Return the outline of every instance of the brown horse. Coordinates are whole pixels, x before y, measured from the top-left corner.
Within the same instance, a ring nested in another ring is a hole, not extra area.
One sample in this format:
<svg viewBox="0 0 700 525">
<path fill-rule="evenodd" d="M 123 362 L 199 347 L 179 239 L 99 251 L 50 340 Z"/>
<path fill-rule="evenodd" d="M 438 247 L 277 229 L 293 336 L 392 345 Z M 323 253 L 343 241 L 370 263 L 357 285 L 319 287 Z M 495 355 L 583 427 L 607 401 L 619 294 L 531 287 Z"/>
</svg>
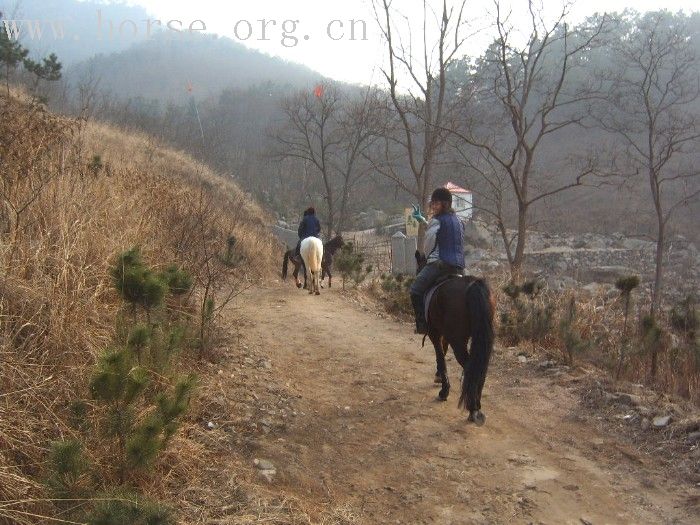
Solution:
<svg viewBox="0 0 700 525">
<path fill-rule="evenodd" d="M 332 277 L 331 270 L 334 254 L 345 244 L 341 235 L 337 235 L 331 240 L 324 244 L 321 281 L 328 275 L 329 279 L 329 289 L 332 285 Z M 294 267 L 293 274 L 297 287 L 301 288 L 302 284 L 299 278 L 299 274 L 300 268 L 304 270 L 304 281 L 303 288 L 307 289 L 307 277 L 303 262 L 300 256 L 296 256 L 294 248 L 285 252 L 283 260 L 282 273 L 282 278 L 286 280 L 288 273 L 288 263 L 291 262 Z"/>
<path fill-rule="evenodd" d="M 462 389 L 458 405 L 469 411 L 468 421 L 483 425 L 486 417 L 481 410 L 481 396 L 495 337 L 493 320 L 495 307 L 489 287 L 484 280 L 471 276 L 449 277 L 434 293 L 427 308 L 428 336 L 434 346 L 437 364 L 437 375 L 441 383 L 439 398 L 445 402 L 449 394 L 450 386 L 446 368 L 445 357 L 448 347 L 452 347 L 455 357 L 463 369 Z M 420 270 L 425 264 L 425 258 L 417 250 L 416 257 Z M 471 337 L 471 348 L 467 349 Z"/>
</svg>

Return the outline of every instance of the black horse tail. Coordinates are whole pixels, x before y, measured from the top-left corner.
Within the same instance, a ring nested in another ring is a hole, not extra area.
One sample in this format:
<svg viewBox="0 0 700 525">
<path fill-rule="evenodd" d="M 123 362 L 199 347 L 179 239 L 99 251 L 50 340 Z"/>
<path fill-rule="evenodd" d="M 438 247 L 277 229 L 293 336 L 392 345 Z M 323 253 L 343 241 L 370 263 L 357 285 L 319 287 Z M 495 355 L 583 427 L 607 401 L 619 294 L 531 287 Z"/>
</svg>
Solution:
<svg viewBox="0 0 700 525">
<path fill-rule="evenodd" d="M 287 278 L 288 272 L 288 262 L 290 257 L 289 255 L 289 251 L 286 251 L 284 255 L 282 270 L 282 278 L 283 280 Z"/>
<path fill-rule="evenodd" d="M 463 376 L 462 392 L 459 401 L 459 406 L 471 411 L 480 409 L 479 393 L 483 387 L 495 338 L 494 333 L 492 305 L 489 287 L 483 279 L 477 279 L 466 290 L 466 302 L 469 326 L 471 330 L 471 345 L 469 358 Z"/>
</svg>

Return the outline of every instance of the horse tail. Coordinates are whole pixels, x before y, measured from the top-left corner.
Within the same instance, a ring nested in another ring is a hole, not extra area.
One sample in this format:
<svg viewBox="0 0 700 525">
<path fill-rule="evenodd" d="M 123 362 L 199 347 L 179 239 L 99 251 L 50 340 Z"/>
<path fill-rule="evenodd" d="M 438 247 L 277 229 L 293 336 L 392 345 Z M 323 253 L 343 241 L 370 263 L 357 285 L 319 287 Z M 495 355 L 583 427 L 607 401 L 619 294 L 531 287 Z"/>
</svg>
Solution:
<svg viewBox="0 0 700 525">
<path fill-rule="evenodd" d="M 471 344 L 467 367 L 464 369 L 462 391 L 459 401 L 459 406 L 471 410 L 480 410 L 480 393 L 484 383 L 494 342 L 493 307 L 489 287 L 483 279 L 477 279 L 468 286 L 466 293 L 466 303 L 468 319 L 468 324 L 471 330 Z"/>
<path fill-rule="evenodd" d="M 282 278 L 283 280 L 287 278 L 288 272 L 289 251 L 286 251 L 284 255 L 282 269 Z"/>
</svg>

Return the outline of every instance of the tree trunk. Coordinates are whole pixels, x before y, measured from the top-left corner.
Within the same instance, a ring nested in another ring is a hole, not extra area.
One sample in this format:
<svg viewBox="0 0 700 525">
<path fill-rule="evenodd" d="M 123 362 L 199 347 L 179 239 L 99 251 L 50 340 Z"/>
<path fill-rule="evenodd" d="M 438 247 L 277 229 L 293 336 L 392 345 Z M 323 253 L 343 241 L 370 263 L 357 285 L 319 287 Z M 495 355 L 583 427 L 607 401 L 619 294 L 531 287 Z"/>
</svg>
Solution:
<svg viewBox="0 0 700 525">
<path fill-rule="evenodd" d="M 419 205 L 424 216 L 427 216 L 428 212 L 427 208 L 428 202 L 428 179 L 426 176 L 420 183 L 419 188 L 420 194 Z M 419 225 L 417 240 L 417 250 L 427 256 L 424 252 L 424 244 L 426 229 L 426 225 L 420 222 Z M 426 163 L 426 175 L 430 172 Z"/>
<path fill-rule="evenodd" d="M 660 309 L 661 304 L 663 277 L 663 262 L 665 239 L 665 225 L 662 214 L 662 210 L 657 205 L 657 237 L 655 257 L 655 274 L 650 312 L 651 317 L 655 319 Z"/>
<path fill-rule="evenodd" d="M 661 213 L 660 206 L 657 206 L 658 228 L 655 261 L 655 274 L 650 311 L 650 318 L 655 321 L 661 306 L 661 300 L 663 276 L 663 261 L 665 237 L 665 225 Z M 654 344 L 652 348 L 651 363 L 651 368 L 650 372 L 652 380 L 656 377 L 658 362 L 658 356 L 659 344 Z"/>
<path fill-rule="evenodd" d="M 524 254 L 527 238 L 527 205 L 523 203 L 519 203 L 518 217 L 517 240 L 515 251 L 510 265 L 511 269 L 511 280 L 514 282 L 518 282 L 522 276 L 522 266 L 525 259 L 525 252 Z"/>
<path fill-rule="evenodd" d="M 334 233 L 339 236 L 342 232 L 346 225 L 347 219 L 347 208 L 349 197 L 349 174 L 345 179 L 342 192 L 341 199 L 338 221 Z"/>
<path fill-rule="evenodd" d="M 334 230 L 335 220 L 335 203 L 333 197 L 332 190 L 330 187 L 329 183 L 327 183 L 324 176 L 325 187 L 326 185 L 327 221 L 327 225 L 326 229 L 327 235 L 330 239 Z"/>
</svg>

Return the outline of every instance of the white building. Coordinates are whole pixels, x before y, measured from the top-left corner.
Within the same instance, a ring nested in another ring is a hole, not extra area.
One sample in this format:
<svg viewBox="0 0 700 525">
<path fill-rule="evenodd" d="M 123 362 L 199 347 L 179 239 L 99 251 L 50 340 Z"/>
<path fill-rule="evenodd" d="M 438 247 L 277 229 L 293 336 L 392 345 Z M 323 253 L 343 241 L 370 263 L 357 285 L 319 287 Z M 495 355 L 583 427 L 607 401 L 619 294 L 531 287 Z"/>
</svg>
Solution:
<svg viewBox="0 0 700 525">
<path fill-rule="evenodd" d="M 445 186 L 451 193 L 453 197 L 453 208 L 458 216 L 463 220 L 471 220 L 473 213 L 473 195 L 471 191 L 463 188 L 451 182 L 447 182 Z"/>
</svg>

